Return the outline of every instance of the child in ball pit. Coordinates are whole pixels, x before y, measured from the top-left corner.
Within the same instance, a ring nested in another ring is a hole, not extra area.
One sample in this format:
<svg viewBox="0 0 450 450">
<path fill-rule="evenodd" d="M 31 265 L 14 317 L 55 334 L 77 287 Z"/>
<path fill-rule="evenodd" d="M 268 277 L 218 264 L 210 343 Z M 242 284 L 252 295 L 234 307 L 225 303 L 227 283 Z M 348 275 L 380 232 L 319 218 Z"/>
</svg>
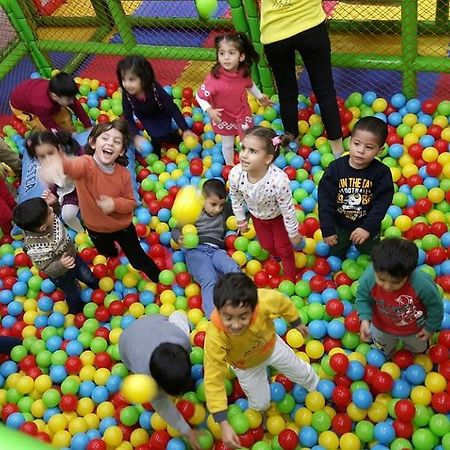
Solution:
<svg viewBox="0 0 450 450">
<path fill-rule="evenodd" d="M 361 320 L 360 331 L 361 338 L 366 342 L 372 340 L 375 346 L 383 351 L 387 357 L 392 356 L 398 342 L 402 341 L 406 349 L 414 353 L 424 353 L 427 349 L 429 340 L 435 332 L 439 330 L 443 319 L 443 305 L 441 295 L 431 277 L 417 267 L 418 250 L 414 242 L 401 238 L 385 238 L 379 245 L 374 248 L 372 255 L 372 265 L 367 268 L 360 280 L 356 298 L 356 307 Z"/>
<path fill-rule="evenodd" d="M 206 402 L 208 409 L 221 427 L 222 441 L 231 449 L 241 448 L 238 436 L 227 420 L 227 397 L 224 383 L 228 370 L 228 364 L 232 367 L 244 392 L 247 396 L 250 408 L 263 412 L 270 407 L 270 389 L 267 369 L 270 365 L 309 391 L 313 391 L 317 386 L 319 379 L 310 365 L 298 358 L 292 349 L 276 334 L 273 321 L 273 316 L 281 316 L 306 337 L 309 329 L 300 321 L 297 310 L 289 298 L 274 290 L 258 289 L 252 280 L 244 273 L 231 273 L 223 276 L 216 284 L 214 290 L 214 303 L 216 308 L 211 316 L 211 321 L 207 326 L 204 351 L 205 387 Z"/>
</svg>

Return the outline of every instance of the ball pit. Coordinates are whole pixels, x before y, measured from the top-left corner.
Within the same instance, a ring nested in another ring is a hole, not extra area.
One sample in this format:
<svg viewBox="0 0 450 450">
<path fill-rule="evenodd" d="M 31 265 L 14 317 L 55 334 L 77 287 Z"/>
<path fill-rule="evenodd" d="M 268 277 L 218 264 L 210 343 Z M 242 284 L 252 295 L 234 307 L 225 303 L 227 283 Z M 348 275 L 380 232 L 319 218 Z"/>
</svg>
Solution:
<svg viewBox="0 0 450 450">
<path fill-rule="evenodd" d="M 339 104 L 347 149 L 349 133 L 357 117 L 374 113 L 385 116 L 389 127 L 387 145 L 380 159 L 390 167 L 396 187 L 393 203 L 382 223 L 384 236 L 402 236 L 415 241 L 419 248 L 419 266 L 433 277 L 443 294 L 445 315 L 441 332 L 436 335 L 428 354 L 415 356 L 400 348 L 388 362 L 380 352 L 359 341 L 359 320 L 352 308 L 358 280 L 369 260 L 351 249 L 345 262 L 329 256 L 329 248 L 321 239 L 317 214 L 317 182 L 332 159 L 314 99 L 299 96 L 299 126 L 302 131 L 300 147 L 290 147 L 275 163 L 288 174 L 306 247 L 296 253 L 296 264 L 302 278 L 295 284 L 282 278 L 280 265 L 261 248 L 253 230 L 237 238 L 235 218 L 228 219 L 227 251 L 260 287 L 277 289 L 291 297 L 304 323 L 310 326 L 310 337 L 305 339 L 297 330 L 289 330 L 283 319 L 275 319 L 276 330 L 301 357 L 310 362 L 322 379 L 316 391 L 310 394 L 278 373 L 271 382 L 272 402 L 264 429 L 261 415 L 249 409 L 241 387 L 231 375 L 225 382 L 230 402 L 228 417 L 243 446 L 255 450 L 292 450 L 300 448 L 356 450 L 371 445 L 374 450 L 450 448 L 450 364 L 448 359 L 450 347 L 450 265 L 448 261 L 450 244 L 450 149 L 449 102 L 407 100 L 401 93 L 384 100 L 373 92 L 353 93 Z M 188 274 L 183 254 L 169 233 L 173 227 L 183 225 L 184 247 L 193 248 L 199 243 L 194 223 L 200 208 L 176 210 L 180 193 L 199 188 L 203 178 L 227 177 L 220 149 L 208 118 L 195 103 L 192 89 L 175 86 L 170 91 L 175 100 L 183 102 L 183 113 L 200 139 L 188 139 L 177 148 L 172 148 L 158 161 L 149 144 L 137 159 L 136 175 L 142 204 L 133 219 L 142 244 L 163 271 L 157 284 L 148 281 L 130 267 L 125 257 L 107 258 L 97 254 L 86 233 L 74 237 L 82 258 L 93 267 L 101 289 L 83 289 L 84 313 L 68 316 L 62 293 L 33 267 L 22 249 L 21 239 L 0 238 L 0 308 L 2 320 L 0 335 L 22 336 L 23 344 L 13 349 L 10 360 L 0 359 L 0 399 L 1 417 L 11 431 L 19 430 L 55 447 L 94 450 L 119 449 L 186 450 L 188 445 L 147 402 L 155 388 L 139 380 L 127 387 L 127 380 L 134 380 L 119 358 L 118 341 L 122 330 L 144 314 L 160 313 L 167 316 L 177 309 L 185 310 L 193 326 L 191 362 L 195 388 L 176 403 L 178 409 L 190 424 L 208 430 L 199 441 L 202 448 L 224 450 L 219 429 L 205 409 L 203 379 L 203 349 L 206 323 L 201 308 L 201 291 Z M 110 121 L 121 114 L 121 95 L 115 84 L 105 85 L 97 80 L 77 79 L 83 104 L 92 119 Z M 264 109 L 252 102 L 255 123 L 281 130 L 276 97 L 274 107 Z M 7 142 L 23 152 L 24 140 L 19 122 L 14 122 L 3 129 Z M 207 1 L 202 16 L 211 14 L 217 2 Z"/>
</svg>

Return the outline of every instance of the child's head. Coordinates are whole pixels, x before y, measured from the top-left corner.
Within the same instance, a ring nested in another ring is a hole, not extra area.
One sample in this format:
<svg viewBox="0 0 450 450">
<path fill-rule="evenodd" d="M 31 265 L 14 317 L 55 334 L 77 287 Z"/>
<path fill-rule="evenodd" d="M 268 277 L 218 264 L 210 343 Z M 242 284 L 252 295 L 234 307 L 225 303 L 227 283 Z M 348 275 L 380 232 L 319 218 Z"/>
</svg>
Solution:
<svg viewBox="0 0 450 450">
<path fill-rule="evenodd" d="M 217 179 L 210 179 L 205 181 L 202 187 L 202 192 L 204 199 L 204 211 L 211 216 L 216 216 L 222 212 L 227 195 L 225 185 L 221 180 Z"/>
<path fill-rule="evenodd" d="M 29 156 L 37 159 L 40 163 L 44 163 L 47 158 L 51 158 L 62 150 L 65 153 L 69 155 L 76 155 L 79 151 L 79 145 L 71 136 L 69 132 L 65 131 L 43 131 L 41 132 L 33 132 L 26 142 L 26 149 Z"/>
<path fill-rule="evenodd" d="M 251 322 L 253 313 L 258 303 L 258 297 L 256 285 L 246 274 L 240 273 L 228 273 L 218 280 L 214 288 L 214 304 L 224 325 L 228 328 L 229 332 L 234 335 L 240 335 L 247 329 Z"/>
<path fill-rule="evenodd" d="M 179 395 L 184 393 L 191 388 L 191 365 L 189 353 L 181 345 L 170 343 L 164 343 L 157 346 L 151 357 L 149 365 L 150 373 L 157 383 L 164 391 L 170 395 Z"/>
<path fill-rule="evenodd" d="M 111 166 L 117 163 L 126 166 L 128 163 L 125 153 L 130 141 L 128 126 L 127 122 L 121 119 L 116 119 L 108 123 L 101 123 L 94 126 L 88 138 L 88 142 L 85 151 L 89 155 L 93 155 L 98 162 L 107 166 Z"/>
<path fill-rule="evenodd" d="M 152 88 L 155 82 L 155 76 L 153 68 L 149 61 L 145 58 L 141 56 L 128 56 L 120 61 L 117 66 L 116 72 L 120 87 L 130 95 L 139 95 L 145 92 L 149 92 Z"/>
<path fill-rule="evenodd" d="M 384 239 L 372 251 L 373 268 L 375 273 L 376 283 L 381 287 L 387 291 L 394 291 L 402 288 L 416 267 L 418 259 L 418 250 L 416 245 L 412 241 L 402 238 L 393 237 Z"/>
<path fill-rule="evenodd" d="M 74 80 L 72 76 L 64 72 L 60 72 L 51 78 L 49 82 L 49 92 L 50 96 L 53 101 L 61 106 L 68 106 L 72 104 L 78 91 L 77 85 Z"/>
<path fill-rule="evenodd" d="M 217 54 L 217 62 L 212 69 L 212 73 L 217 79 L 219 76 L 219 71 L 220 67 L 227 71 L 233 72 L 242 69 L 245 77 L 249 76 L 252 64 L 258 62 L 259 56 L 246 34 L 241 32 L 235 33 L 228 33 L 215 37 L 215 46 Z"/>
<path fill-rule="evenodd" d="M 239 155 L 241 165 L 244 170 L 250 172 L 254 171 L 255 172 L 267 167 L 277 158 L 281 144 L 281 139 L 272 129 L 258 126 L 257 127 L 251 128 L 245 131 L 242 143 L 242 148 Z"/>
<path fill-rule="evenodd" d="M 13 211 L 13 220 L 23 231 L 40 232 L 46 232 L 52 226 L 54 214 L 53 211 L 42 198 L 36 197 L 23 201 L 16 206 Z"/>
<path fill-rule="evenodd" d="M 350 143 L 349 153 L 350 164 L 353 168 L 360 169 L 368 167 L 369 165 L 382 150 L 386 140 L 388 132 L 387 124 L 382 120 L 373 116 L 367 116 L 360 119 L 353 127 Z"/>
</svg>

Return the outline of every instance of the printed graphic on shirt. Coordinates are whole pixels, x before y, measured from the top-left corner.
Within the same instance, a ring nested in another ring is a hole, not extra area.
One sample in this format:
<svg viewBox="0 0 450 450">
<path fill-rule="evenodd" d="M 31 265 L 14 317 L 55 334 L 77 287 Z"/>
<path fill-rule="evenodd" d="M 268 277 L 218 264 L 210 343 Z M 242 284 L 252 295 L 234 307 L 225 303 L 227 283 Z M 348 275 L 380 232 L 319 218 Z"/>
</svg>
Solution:
<svg viewBox="0 0 450 450">
<path fill-rule="evenodd" d="M 266 354 L 272 346 L 274 340 L 266 341 L 259 332 L 254 338 L 251 346 L 244 354 L 242 359 L 234 362 L 234 366 L 238 368 L 244 368 L 245 366 L 246 359 L 256 354 L 257 353 L 262 354 Z"/>
<path fill-rule="evenodd" d="M 294 1 L 295 0 L 274 0 L 273 3 L 274 8 L 280 9 L 288 7 L 293 5 Z"/>
<path fill-rule="evenodd" d="M 372 180 L 356 177 L 349 177 L 345 178 L 340 178 L 339 183 L 337 197 L 338 213 L 350 220 L 356 221 L 367 215 L 368 211 L 368 205 L 370 205 L 373 196 L 372 187 L 373 183 Z"/>
<path fill-rule="evenodd" d="M 413 297 L 406 294 L 401 294 L 396 298 L 395 298 L 393 303 L 382 299 L 377 300 L 377 306 L 381 315 L 385 315 L 392 318 L 395 322 L 397 326 L 407 326 L 417 322 L 417 326 L 422 326 L 424 322 L 424 312 L 418 309 Z"/>
</svg>

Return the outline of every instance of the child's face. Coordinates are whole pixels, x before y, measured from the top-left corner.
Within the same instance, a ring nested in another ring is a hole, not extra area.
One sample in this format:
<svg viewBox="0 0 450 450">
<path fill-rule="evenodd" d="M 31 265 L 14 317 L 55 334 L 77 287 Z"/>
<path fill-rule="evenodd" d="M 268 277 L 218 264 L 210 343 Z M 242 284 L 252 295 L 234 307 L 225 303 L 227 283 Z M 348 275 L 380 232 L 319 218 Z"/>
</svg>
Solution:
<svg viewBox="0 0 450 450">
<path fill-rule="evenodd" d="M 243 139 L 242 148 L 239 154 L 240 162 L 243 170 L 247 172 L 254 173 L 258 172 L 268 167 L 273 162 L 273 155 L 267 153 L 264 140 L 263 140 L 256 136 L 248 135 Z"/>
<path fill-rule="evenodd" d="M 352 136 L 350 142 L 349 154 L 350 154 L 349 160 L 350 166 L 356 169 L 362 169 L 367 167 L 382 150 L 380 146 L 378 138 L 372 132 L 365 130 L 356 130 Z"/>
<path fill-rule="evenodd" d="M 48 160 L 54 160 L 54 157 L 59 154 L 59 152 L 58 148 L 51 144 L 45 143 L 38 145 L 35 147 L 35 151 L 36 157 L 39 162 L 39 163 L 43 164 Z"/>
<path fill-rule="evenodd" d="M 225 201 L 225 198 L 220 198 L 214 193 L 210 193 L 209 195 L 205 197 L 204 204 L 204 209 L 208 215 L 213 216 L 215 216 L 221 213 L 223 209 Z"/>
<path fill-rule="evenodd" d="M 143 91 L 142 83 L 140 78 L 132 72 L 129 71 L 122 74 L 122 84 L 127 93 L 131 95 L 138 95 L 142 93 Z"/>
<path fill-rule="evenodd" d="M 252 319 L 253 311 L 250 306 L 240 306 L 236 307 L 226 303 L 218 312 L 222 322 L 231 334 L 237 336 L 241 335 L 249 326 Z"/>
<path fill-rule="evenodd" d="M 110 166 L 114 164 L 118 157 L 124 154 L 124 149 L 123 136 L 121 132 L 115 128 L 111 128 L 110 130 L 104 132 L 97 137 L 95 141 L 91 139 L 90 141 L 90 145 L 95 151 L 95 156 L 98 161 L 106 166 Z"/>
<path fill-rule="evenodd" d="M 224 40 L 223 39 L 219 45 L 218 52 L 218 61 L 221 66 L 227 71 L 235 71 L 238 69 L 240 62 L 244 61 L 245 57 L 245 54 L 241 53 L 236 47 L 234 43 Z"/>
<path fill-rule="evenodd" d="M 386 291 L 390 292 L 398 290 L 402 288 L 407 281 L 408 277 L 399 278 L 393 277 L 386 272 L 375 272 L 375 277 L 377 285 Z"/>
</svg>

